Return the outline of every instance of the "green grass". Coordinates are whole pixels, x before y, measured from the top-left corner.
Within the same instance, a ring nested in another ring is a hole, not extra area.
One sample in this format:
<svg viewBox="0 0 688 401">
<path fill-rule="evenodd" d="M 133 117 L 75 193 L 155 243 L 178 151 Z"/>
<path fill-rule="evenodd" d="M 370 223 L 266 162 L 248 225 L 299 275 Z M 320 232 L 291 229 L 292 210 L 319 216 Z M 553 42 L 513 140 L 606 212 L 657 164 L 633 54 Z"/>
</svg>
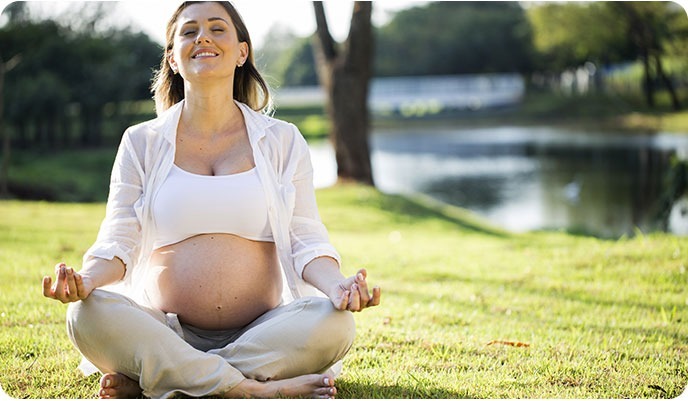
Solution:
<svg viewBox="0 0 688 401">
<path fill-rule="evenodd" d="M 514 235 L 490 227 L 456 208 L 429 208 L 426 203 L 385 195 L 361 186 L 339 186 L 318 192 L 321 213 L 344 260 L 344 273 L 351 274 L 361 267 L 369 269 L 369 280 L 383 288 L 383 305 L 356 315 L 358 335 L 355 345 L 345 359 L 345 371 L 338 381 L 340 398 L 672 398 L 681 395 L 688 383 L 688 239 L 664 234 L 650 234 L 610 241 L 555 232 L 542 232 Z M 10 396 L 18 398 L 93 398 L 99 377 L 82 378 L 76 369 L 80 358 L 66 336 L 64 322 L 65 305 L 41 298 L 40 277 L 51 272 L 57 260 L 78 265 L 82 254 L 93 240 L 104 212 L 102 204 L 59 204 L 5 201 L 0 203 L 0 384 Z M 494 340 L 525 342 L 528 348 L 489 343 Z"/>
<path fill-rule="evenodd" d="M 304 107 L 279 107 L 275 112 L 274 117 L 280 119 L 291 122 L 297 126 L 304 137 L 309 141 L 323 140 L 327 138 L 330 130 L 330 124 L 323 106 L 308 106 Z"/>
</svg>

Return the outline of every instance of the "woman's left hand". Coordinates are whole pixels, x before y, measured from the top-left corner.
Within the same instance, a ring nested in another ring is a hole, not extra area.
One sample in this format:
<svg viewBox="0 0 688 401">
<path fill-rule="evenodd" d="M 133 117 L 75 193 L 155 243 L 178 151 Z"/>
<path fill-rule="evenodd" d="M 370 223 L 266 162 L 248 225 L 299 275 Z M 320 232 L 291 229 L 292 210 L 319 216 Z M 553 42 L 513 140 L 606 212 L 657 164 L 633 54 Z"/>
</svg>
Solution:
<svg viewBox="0 0 688 401">
<path fill-rule="evenodd" d="M 373 287 L 371 292 L 368 287 L 367 279 L 367 273 L 365 269 L 360 269 L 357 274 L 346 279 L 339 283 L 330 296 L 331 299 L 336 308 L 340 310 L 348 310 L 353 312 L 357 312 L 366 308 L 379 305 L 381 296 L 381 289 L 377 286 Z"/>
</svg>

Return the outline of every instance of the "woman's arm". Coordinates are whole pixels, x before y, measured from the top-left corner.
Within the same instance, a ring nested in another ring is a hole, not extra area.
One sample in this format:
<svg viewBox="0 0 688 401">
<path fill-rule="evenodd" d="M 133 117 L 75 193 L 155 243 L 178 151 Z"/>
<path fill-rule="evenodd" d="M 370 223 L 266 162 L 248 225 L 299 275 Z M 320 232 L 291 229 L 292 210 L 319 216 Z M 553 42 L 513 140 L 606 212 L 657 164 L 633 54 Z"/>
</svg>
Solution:
<svg viewBox="0 0 688 401">
<path fill-rule="evenodd" d="M 295 137 L 293 145 L 294 149 L 291 154 L 301 156 L 290 160 L 295 169 L 292 179 L 295 195 L 295 199 L 290 228 L 292 251 L 296 272 L 306 281 L 327 295 L 337 309 L 355 311 L 359 311 L 367 307 L 379 305 L 380 301 L 380 287 L 374 287 L 371 294 L 368 287 L 366 269 L 360 269 L 355 276 L 345 278 L 340 271 L 339 255 L 329 241 L 327 230 L 321 221 L 318 211 L 313 180 L 313 170 L 307 145 L 297 128 L 293 126 Z"/>
<path fill-rule="evenodd" d="M 372 294 L 369 290 L 367 280 L 367 271 L 361 268 L 356 275 L 346 278 L 341 273 L 338 263 L 333 259 L 329 257 L 320 257 L 311 261 L 304 267 L 303 276 L 304 280 L 314 286 L 327 295 L 337 309 L 342 310 L 349 310 L 353 312 L 360 311 L 365 308 L 379 305 L 381 296 L 381 290 L 378 286 L 372 287 Z"/>
<path fill-rule="evenodd" d="M 142 187 L 143 171 L 128 129 L 123 136 L 116 156 L 111 175 L 110 188 L 106 210 L 106 215 L 101 225 L 95 244 L 86 252 L 81 271 L 77 273 L 71 268 L 62 263 L 57 264 L 55 268 L 55 281 L 49 276 L 45 276 L 42 283 L 44 296 L 66 303 L 86 299 L 94 289 L 122 280 L 127 271 L 127 267 L 133 263 L 141 238 L 141 226 L 135 210 L 135 205 L 142 196 Z"/>
</svg>

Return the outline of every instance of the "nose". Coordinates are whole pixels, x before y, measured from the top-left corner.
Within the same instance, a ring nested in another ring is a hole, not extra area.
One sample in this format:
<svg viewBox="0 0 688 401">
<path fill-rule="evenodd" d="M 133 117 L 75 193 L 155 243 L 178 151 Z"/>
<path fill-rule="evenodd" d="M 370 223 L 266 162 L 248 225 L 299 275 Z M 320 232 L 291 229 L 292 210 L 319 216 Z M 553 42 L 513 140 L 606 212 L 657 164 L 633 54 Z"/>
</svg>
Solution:
<svg viewBox="0 0 688 401">
<path fill-rule="evenodd" d="M 199 36 L 196 40 L 195 43 L 197 44 L 206 43 L 210 43 L 210 41 L 207 37 L 203 36 Z"/>
<path fill-rule="evenodd" d="M 204 29 L 199 29 L 198 34 L 195 41 L 196 44 L 206 43 L 210 43 L 210 40 Z"/>
</svg>

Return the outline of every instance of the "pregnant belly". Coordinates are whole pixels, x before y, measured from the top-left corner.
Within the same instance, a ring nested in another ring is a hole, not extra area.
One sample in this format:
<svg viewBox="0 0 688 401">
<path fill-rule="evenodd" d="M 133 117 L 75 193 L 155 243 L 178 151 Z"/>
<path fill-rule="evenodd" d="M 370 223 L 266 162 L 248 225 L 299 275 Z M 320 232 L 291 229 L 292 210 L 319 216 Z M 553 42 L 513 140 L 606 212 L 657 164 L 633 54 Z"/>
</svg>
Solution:
<svg viewBox="0 0 688 401">
<path fill-rule="evenodd" d="M 165 312 L 176 313 L 182 323 L 209 330 L 231 329 L 245 326 L 259 316 L 278 305 L 281 299 L 282 285 L 280 269 L 274 243 L 253 241 L 228 234 L 202 234 L 156 250 L 153 254 L 145 285 L 147 294 L 153 306 Z"/>
</svg>

